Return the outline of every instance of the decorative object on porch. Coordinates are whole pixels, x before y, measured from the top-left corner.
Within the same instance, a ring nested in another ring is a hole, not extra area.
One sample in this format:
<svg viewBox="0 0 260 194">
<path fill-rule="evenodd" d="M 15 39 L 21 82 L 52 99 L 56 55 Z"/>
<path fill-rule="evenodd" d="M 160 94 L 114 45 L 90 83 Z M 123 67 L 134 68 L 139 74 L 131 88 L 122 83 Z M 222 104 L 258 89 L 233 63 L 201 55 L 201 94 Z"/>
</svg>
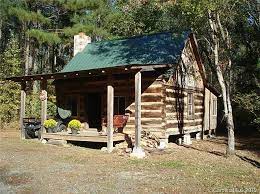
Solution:
<svg viewBox="0 0 260 194">
<path fill-rule="evenodd" d="M 57 110 L 58 116 L 62 119 L 64 120 L 70 117 L 71 117 L 71 110 L 67 110 L 60 107 L 58 107 Z"/>
<path fill-rule="evenodd" d="M 129 116 L 127 115 L 114 115 L 113 118 L 113 127 L 115 128 L 114 132 L 116 132 L 123 133 L 123 129 L 125 126 L 128 120 Z M 107 127 L 107 118 L 105 117 L 103 117 L 102 122 L 103 126 Z"/>
<path fill-rule="evenodd" d="M 38 137 L 39 131 L 41 127 L 41 123 L 38 119 L 34 118 L 23 118 L 23 127 L 25 131 L 25 139 L 29 139 Z"/>
<path fill-rule="evenodd" d="M 71 116 L 72 114 L 71 110 L 67 110 L 63 108 L 59 107 L 57 109 L 57 117 L 58 121 L 57 128 L 57 132 L 66 131 L 67 131 L 67 126 L 70 120 L 71 120 Z"/>
<path fill-rule="evenodd" d="M 70 121 L 68 125 L 68 126 L 71 130 L 72 135 L 73 134 L 77 134 L 81 126 L 81 122 L 78 120 L 74 119 Z"/>
<path fill-rule="evenodd" d="M 45 120 L 43 125 L 46 129 L 47 133 L 53 133 L 54 132 L 56 127 L 57 127 L 57 122 L 53 119 L 47 119 L 49 120 Z"/>
</svg>

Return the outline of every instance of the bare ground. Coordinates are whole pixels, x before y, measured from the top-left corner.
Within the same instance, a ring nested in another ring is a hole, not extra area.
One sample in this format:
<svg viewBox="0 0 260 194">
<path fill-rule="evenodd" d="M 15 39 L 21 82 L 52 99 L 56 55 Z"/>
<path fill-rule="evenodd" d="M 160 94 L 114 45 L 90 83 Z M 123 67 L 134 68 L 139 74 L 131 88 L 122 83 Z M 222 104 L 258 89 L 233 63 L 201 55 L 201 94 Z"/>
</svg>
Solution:
<svg viewBox="0 0 260 194">
<path fill-rule="evenodd" d="M 226 145 L 226 138 L 222 137 L 200 141 L 193 141 L 192 146 L 186 147 L 170 144 L 170 147 L 164 151 L 151 151 L 146 159 L 140 160 L 133 159 L 126 156 L 122 156 L 117 153 L 108 154 L 96 149 L 75 146 L 67 147 L 62 147 L 51 145 L 42 144 L 36 140 L 20 140 L 18 131 L 0 131 L 0 193 L 198 193 L 219 192 L 223 193 L 229 191 L 260 192 L 260 137 L 248 138 L 241 138 L 237 140 L 237 156 L 227 158 L 224 156 Z"/>
</svg>

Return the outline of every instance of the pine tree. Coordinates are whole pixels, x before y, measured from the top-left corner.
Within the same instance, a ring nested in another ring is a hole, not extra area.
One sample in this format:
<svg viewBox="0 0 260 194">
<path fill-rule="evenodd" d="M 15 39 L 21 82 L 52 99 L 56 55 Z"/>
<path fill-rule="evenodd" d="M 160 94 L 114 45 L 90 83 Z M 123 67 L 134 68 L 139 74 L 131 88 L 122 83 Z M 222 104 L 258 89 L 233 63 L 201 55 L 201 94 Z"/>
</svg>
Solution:
<svg viewBox="0 0 260 194">
<path fill-rule="evenodd" d="M 20 85 L 17 83 L 10 81 L 0 81 L 0 105 L 1 103 L 0 110 L 0 126 L 4 125 L 2 124 L 8 123 L 17 119 L 19 110 L 19 105 Z M 20 50 L 18 46 L 18 42 L 16 38 L 12 37 L 4 53 L 2 54 L 0 66 L 0 76 L 1 78 L 20 75 L 21 71 L 21 65 Z"/>
</svg>

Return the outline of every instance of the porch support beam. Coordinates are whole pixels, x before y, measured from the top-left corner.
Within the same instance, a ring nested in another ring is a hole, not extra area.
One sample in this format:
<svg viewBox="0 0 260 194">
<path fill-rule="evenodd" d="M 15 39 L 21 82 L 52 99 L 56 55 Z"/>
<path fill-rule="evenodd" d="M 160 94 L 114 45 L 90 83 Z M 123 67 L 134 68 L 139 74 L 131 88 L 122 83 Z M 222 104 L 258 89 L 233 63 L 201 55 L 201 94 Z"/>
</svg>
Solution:
<svg viewBox="0 0 260 194">
<path fill-rule="evenodd" d="M 47 118 L 47 80 L 42 80 L 41 83 L 41 95 L 40 93 L 41 97 L 40 95 L 41 101 L 41 133 L 45 133 L 46 132 L 44 127 L 43 126 L 44 122 Z"/>
<path fill-rule="evenodd" d="M 25 118 L 25 114 L 26 100 L 26 82 L 21 82 L 21 92 L 20 107 L 20 125 L 21 135 L 21 139 L 25 139 L 25 130 L 23 124 L 23 119 Z"/>
<path fill-rule="evenodd" d="M 114 89 L 112 85 L 108 85 L 107 88 L 107 150 L 109 153 L 112 152 L 113 148 L 113 134 L 114 128 L 113 130 L 113 125 L 114 103 Z"/>
<path fill-rule="evenodd" d="M 141 73 L 140 71 L 135 74 L 135 143 L 133 151 L 130 155 L 137 158 L 141 158 L 145 157 L 145 153 L 141 147 L 141 129 L 142 131 L 141 122 Z"/>
</svg>

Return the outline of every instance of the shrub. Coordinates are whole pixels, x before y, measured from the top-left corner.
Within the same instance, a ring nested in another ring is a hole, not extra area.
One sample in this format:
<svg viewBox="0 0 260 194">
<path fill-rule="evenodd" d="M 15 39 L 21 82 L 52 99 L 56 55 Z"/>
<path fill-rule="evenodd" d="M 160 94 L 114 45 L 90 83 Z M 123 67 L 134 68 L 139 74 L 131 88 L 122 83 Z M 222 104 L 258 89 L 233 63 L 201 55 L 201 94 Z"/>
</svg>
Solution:
<svg viewBox="0 0 260 194">
<path fill-rule="evenodd" d="M 47 128 L 53 128 L 57 126 L 57 122 L 53 119 L 49 119 L 45 121 L 44 122 L 44 127 Z"/>
<path fill-rule="evenodd" d="M 81 126 L 81 122 L 78 120 L 74 119 L 70 121 L 68 125 L 69 129 L 70 128 L 78 129 L 79 130 Z"/>
</svg>

